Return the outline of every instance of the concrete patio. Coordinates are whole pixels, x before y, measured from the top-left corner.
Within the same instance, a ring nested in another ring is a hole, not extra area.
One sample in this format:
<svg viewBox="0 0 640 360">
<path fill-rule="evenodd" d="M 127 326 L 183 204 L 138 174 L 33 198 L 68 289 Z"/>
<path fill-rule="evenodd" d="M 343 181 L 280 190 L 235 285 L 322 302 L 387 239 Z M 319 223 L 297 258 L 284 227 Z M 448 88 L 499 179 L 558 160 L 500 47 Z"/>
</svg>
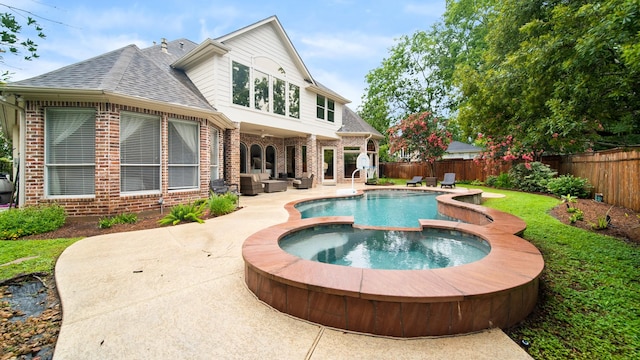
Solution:
<svg viewBox="0 0 640 360">
<path fill-rule="evenodd" d="M 530 359 L 529 355 L 499 329 L 457 337 L 396 339 L 349 333 L 302 321 L 276 311 L 257 300 L 244 284 L 244 263 L 241 257 L 241 246 L 246 238 L 260 229 L 286 221 L 288 217 L 283 204 L 296 199 L 334 194 L 339 190 L 350 185 L 320 186 L 307 190 L 288 189 L 288 191 L 241 198 L 242 209 L 231 214 L 209 220 L 204 224 L 195 223 L 143 231 L 98 236 L 82 240 L 69 247 L 59 258 L 55 273 L 64 313 L 62 327 L 54 355 L 55 359 L 300 359 Z"/>
</svg>

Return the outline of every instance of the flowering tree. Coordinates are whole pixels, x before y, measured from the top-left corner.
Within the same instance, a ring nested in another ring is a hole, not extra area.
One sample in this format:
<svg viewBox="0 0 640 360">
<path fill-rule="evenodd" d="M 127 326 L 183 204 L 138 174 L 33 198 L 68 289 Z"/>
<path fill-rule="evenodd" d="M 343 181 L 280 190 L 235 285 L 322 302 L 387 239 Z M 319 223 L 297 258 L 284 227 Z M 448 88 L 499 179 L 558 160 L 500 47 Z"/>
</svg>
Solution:
<svg viewBox="0 0 640 360">
<path fill-rule="evenodd" d="M 445 125 L 430 112 L 426 111 L 425 112 L 417 113 L 410 115 L 388 130 L 390 153 L 395 153 L 402 150 L 421 161 L 427 162 L 430 166 L 431 176 L 435 176 L 435 171 L 434 167 L 435 161 L 441 158 L 447 150 L 448 146 L 452 139 L 452 134 L 447 130 Z"/>
<path fill-rule="evenodd" d="M 499 139 L 489 136 L 485 137 L 481 132 L 475 142 L 482 144 L 485 150 L 474 159 L 475 163 L 484 163 L 484 170 L 489 174 L 494 175 L 498 174 L 502 165 L 509 164 L 516 160 L 524 160 L 525 166 L 530 170 L 530 162 L 534 160 L 536 152 L 525 150 L 520 142 L 518 142 L 511 134 Z"/>
</svg>

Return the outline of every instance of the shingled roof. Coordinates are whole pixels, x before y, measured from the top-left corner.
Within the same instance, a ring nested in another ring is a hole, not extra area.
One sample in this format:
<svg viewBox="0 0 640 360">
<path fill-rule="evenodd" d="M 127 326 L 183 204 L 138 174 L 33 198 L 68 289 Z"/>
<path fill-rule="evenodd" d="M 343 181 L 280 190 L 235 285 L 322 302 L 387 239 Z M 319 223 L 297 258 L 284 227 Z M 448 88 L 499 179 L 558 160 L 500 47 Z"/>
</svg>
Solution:
<svg viewBox="0 0 640 360">
<path fill-rule="evenodd" d="M 343 106 L 343 112 L 342 116 L 343 124 L 337 134 L 344 135 L 351 133 L 358 134 L 371 134 L 377 138 L 384 138 L 384 136 L 372 126 L 365 121 L 356 113 L 347 106 Z"/>
<path fill-rule="evenodd" d="M 28 79 L 11 83 L 7 87 L 79 90 L 99 90 L 129 97 L 185 106 L 208 111 L 217 111 L 208 102 L 186 75 L 183 71 L 168 66 L 197 45 L 189 40 L 181 39 L 166 43 L 166 52 L 162 48 L 162 44 L 153 46 L 142 50 L 135 45 L 130 45 L 60 69 Z"/>
</svg>

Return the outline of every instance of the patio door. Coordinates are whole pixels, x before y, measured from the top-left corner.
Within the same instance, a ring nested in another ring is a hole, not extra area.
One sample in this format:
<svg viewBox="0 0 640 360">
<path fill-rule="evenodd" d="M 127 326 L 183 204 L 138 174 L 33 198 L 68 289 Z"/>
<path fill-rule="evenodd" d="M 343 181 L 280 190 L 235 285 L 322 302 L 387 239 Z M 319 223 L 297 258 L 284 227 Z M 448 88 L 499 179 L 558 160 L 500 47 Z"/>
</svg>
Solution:
<svg viewBox="0 0 640 360">
<path fill-rule="evenodd" d="M 322 162 L 323 166 L 322 171 L 322 183 L 325 184 L 336 185 L 336 173 L 335 175 L 336 167 L 336 159 L 335 155 L 336 151 L 335 148 L 330 147 L 322 148 Z"/>
</svg>

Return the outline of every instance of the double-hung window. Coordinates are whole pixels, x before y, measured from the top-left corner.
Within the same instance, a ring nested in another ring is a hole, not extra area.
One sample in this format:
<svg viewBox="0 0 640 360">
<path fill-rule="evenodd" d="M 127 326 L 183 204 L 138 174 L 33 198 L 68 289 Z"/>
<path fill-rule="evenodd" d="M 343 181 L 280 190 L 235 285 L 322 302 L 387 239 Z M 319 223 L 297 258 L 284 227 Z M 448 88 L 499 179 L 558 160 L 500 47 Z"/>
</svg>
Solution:
<svg viewBox="0 0 640 360">
<path fill-rule="evenodd" d="M 170 120 L 168 123 L 168 160 L 169 190 L 188 189 L 197 189 L 199 186 L 199 123 L 176 120 Z"/>
<path fill-rule="evenodd" d="M 120 165 L 121 169 L 120 180 L 121 192 L 127 193 L 138 192 L 148 192 L 152 193 L 160 191 L 161 157 L 161 136 L 160 117 L 128 112 L 121 112 L 120 125 Z"/>
<path fill-rule="evenodd" d="M 210 156 L 210 179 L 218 179 L 219 177 L 219 137 L 218 139 L 219 134 L 218 130 L 214 128 L 210 128 L 211 143 Z"/>
<path fill-rule="evenodd" d="M 95 195 L 95 133 L 96 111 L 92 109 L 48 108 L 45 114 L 45 189 L 47 196 L 86 197 Z"/>
<path fill-rule="evenodd" d="M 321 95 L 317 95 L 317 118 L 319 119 L 326 120 L 330 122 L 335 122 L 335 104 L 334 100 L 329 99 Z"/>
</svg>

